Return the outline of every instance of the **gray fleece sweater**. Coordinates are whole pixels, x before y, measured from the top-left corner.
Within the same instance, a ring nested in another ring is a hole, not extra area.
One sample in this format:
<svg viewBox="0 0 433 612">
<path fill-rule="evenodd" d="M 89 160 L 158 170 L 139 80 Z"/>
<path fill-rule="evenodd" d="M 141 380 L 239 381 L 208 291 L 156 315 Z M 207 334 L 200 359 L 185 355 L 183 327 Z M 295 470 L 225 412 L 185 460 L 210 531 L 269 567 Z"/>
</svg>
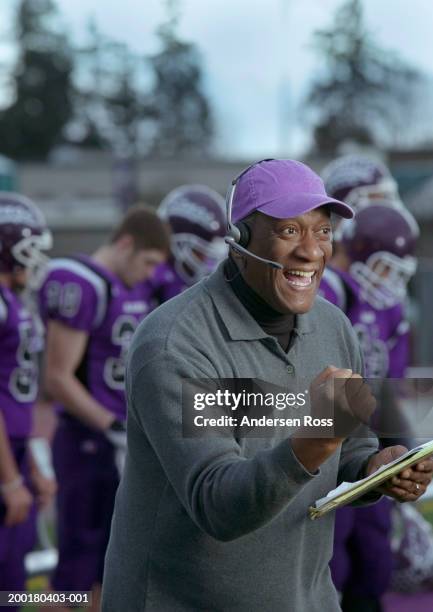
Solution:
<svg viewBox="0 0 433 612">
<path fill-rule="evenodd" d="M 376 439 L 350 439 L 312 475 L 300 464 L 291 449 L 290 438 L 277 437 L 237 439 L 233 436 L 187 438 L 182 436 L 182 380 L 186 378 L 256 378 L 284 387 L 297 376 L 310 381 L 329 364 L 362 372 L 359 344 L 347 319 L 337 308 L 318 297 L 309 313 L 297 317 L 296 338 L 287 354 L 273 337 L 267 336 L 236 298 L 220 267 L 213 275 L 157 309 L 142 322 L 133 339 L 127 371 L 128 427 L 128 451 L 125 469 L 117 495 L 105 569 L 103 589 L 103 612 L 182 612 L 199 610 L 209 612 L 334 612 L 340 608 L 328 566 L 333 551 L 333 514 L 312 522 L 308 517 L 308 506 L 342 481 L 360 478 L 368 457 L 378 448 Z"/>
</svg>

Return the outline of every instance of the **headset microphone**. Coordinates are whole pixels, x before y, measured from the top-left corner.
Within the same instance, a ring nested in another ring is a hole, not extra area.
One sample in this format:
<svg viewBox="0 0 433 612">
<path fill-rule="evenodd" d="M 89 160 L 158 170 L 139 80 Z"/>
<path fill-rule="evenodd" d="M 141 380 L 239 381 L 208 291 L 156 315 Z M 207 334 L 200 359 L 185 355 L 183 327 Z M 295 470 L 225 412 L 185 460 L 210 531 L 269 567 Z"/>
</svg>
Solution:
<svg viewBox="0 0 433 612">
<path fill-rule="evenodd" d="M 277 262 L 263 258 L 259 256 L 248 250 L 236 242 L 232 236 L 226 236 L 225 241 L 229 246 L 240 253 L 251 257 L 261 262 L 270 266 L 275 269 L 283 269 L 283 265 Z"/>
<path fill-rule="evenodd" d="M 242 176 L 254 166 L 261 162 L 259 161 L 249 166 L 240 173 L 237 177 L 233 179 L 229 188 L 226 199 L 227 219 L 227 234 L 224 241 L 234 250 L 240 253 L 251 257 L 275 269 L 283 269 L 283 265 L 277 262 L 263 258 L 248 250 L 247 248 L 250 238 L 249 227 L 244 223 L 240 222 L 237 224 L 232 224 L 232 206 L 237 183 Z M 271 161 L 271 159 L 264 159 L 263 161 Z"/>
</svg>

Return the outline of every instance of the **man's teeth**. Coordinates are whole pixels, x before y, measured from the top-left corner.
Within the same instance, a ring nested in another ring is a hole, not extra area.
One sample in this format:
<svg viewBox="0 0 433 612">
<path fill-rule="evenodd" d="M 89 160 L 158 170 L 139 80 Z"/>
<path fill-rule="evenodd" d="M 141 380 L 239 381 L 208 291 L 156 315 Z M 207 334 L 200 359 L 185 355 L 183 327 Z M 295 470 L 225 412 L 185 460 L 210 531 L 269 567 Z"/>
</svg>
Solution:
<svg viewBox="0 0 433 612">
<path fill-rule="evenodd" d="M 314 271 L 308 271 L 293 270 L 289 270 L 288 273 L 289 274 L 291 275 L 302 276 L 309 278 L 310 278 L 314 275 Z"/>
<path fill-rule="evenodd" d="M 296 287 L 305 288 L 311 286 L 313 282 L 312 278 L 315 274 L 315 271 L 292 270 L 288 270 L 285 274 L 285 276 L 289 284 Z"/>
</svg>

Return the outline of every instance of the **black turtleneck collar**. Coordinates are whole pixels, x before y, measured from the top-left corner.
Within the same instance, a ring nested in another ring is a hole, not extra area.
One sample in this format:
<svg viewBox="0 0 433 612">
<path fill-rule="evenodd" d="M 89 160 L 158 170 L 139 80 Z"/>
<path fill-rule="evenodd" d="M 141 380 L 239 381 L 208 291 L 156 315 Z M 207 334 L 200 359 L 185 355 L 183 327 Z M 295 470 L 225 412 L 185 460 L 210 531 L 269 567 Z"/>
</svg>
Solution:
<svg viewBox="0 0 433 612">
<path fill-rule="evenodd" d="M 224 270 L 226 278 L 233 290 L 235 294 L 250 314 L 265 332 L 269 335 L 275 337 L 284 351 L 287 352 L 289 347 L 295 323 L 295 315 L 291 314 L 283 314 L 275 310 L 266 302 L 247 284 L 232 257 L 229 257 L 226 262 Z"/>
</svg>

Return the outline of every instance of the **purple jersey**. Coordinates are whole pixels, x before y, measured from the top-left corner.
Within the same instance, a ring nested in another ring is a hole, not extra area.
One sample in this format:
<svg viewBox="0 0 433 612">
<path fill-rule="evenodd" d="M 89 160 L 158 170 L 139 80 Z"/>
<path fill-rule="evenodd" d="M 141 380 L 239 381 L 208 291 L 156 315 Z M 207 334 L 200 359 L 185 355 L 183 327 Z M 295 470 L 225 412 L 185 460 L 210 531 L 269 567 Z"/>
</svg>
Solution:
<svg viewBox="0 0 433 612">
<path fill-rule="evenodd" d="M 402 378 L 408 364 L 409 342 L 409 326 L 404 317 L 402 304 L 383 310 L 377 310 L 362 298 L 360 288 L 357 282 L 347 273 L 326 267 L 318 293 L 344 311 L 350 320 L 358 336 L 363 354 L 365 365 L 365 377 L 370 378 L 384 377 L 395 378 Z"/>
<path fill-rule="evenodd" d="M 176 270 L 174 262 L 170 260 L 166 263 L 160 264 L 157 268 L 152 278 L 148 281 L 145 284 L 153 299 L 156 303 L 155 305 L 161 304 L 179 294 L 190 286 L 185 281 L 178 273 Z"/>
<path fill-rule="evenodd" d="M 33 316 L 16 294 L 5 287 L 0 286 L 0 343 L 1 349 L 0 372 L 0 409 L 3 414 L 8 435 L 12 438 L 21 438 L 30 436 L 32 421 L 31 408 L 36 398 L 38 390 L 38 353 L 42 350 L 43 344 L 42 335 Z"/>
<path fill-rule="evenodd" d="M 334 554 L 330 564 L 332 578 L 337 589 L 357 601 L 364 601 L 368 599 L 376 603 L 387 589 L 390 582 L 393 564 L 390 543 L 391 519 L 390 515 L 391 507 L 389 500 L 382 500 L 378 503 L 361 508 L 347 506 L 337 510 L 334 539 Z M 318 292 L 345 312 L 357 333 L 364 359 L 365 373 L 366 378 L 401 378 L 407 365 L 408 349 L 408 326 L 404 319 L 401 305 L 382 310 L 376 309 L 362 298 L 359 285 L 349 274 L 326 267 Z"/>
<path fill-rule="evenodd" d="M 81 256 L 74 258 L 54 259 L 50 264 L 48 273 L 40 291 L 41 314 L 45 320 L 50 319 L 59 321 L 69 327 L 87 332 L 88 340 L 85 354 L 76 372 L 77 376 L 95 399 L 118 418 L 126 419 L 126 407 L 124 389 L 125 359 L 133 333 L 139 322 L 150 310 L 146 289 L 142 284 L 131 289 L 125 286 L 118 277 L 87 256 Z"/>
</svg>

